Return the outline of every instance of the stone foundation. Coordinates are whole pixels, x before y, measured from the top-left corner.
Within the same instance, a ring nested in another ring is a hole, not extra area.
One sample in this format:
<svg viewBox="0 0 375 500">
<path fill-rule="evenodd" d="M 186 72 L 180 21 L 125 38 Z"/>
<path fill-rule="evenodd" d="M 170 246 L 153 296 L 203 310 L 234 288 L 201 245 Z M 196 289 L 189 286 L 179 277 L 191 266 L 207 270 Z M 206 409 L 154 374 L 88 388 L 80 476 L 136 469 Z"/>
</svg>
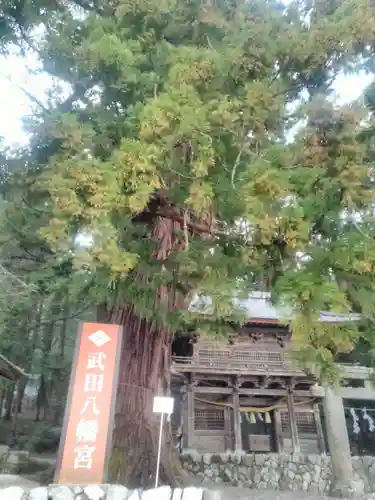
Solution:
<svg viewBox="0 0 375 500">
<path fill-rule="evenodd" d="M 192 452 L 182 457 L 184 468 L 191 474 L 197 477 L 203 484 L 212 482 L 218 484 L 227 483 L 228 485 L 245 487 L 262 490 L 304 491 L 314 494 L 328 494 L 331 489 L 332 474 L 331 469 L 330 457 L 326 455 L 278 454 L 253 454 L 243 455 L 227 453 L 219 454 L 200 454 Z M 356 494 L 375 492 L 375 457 L 352 457 L 353 466 L 355 473 L 355 482 L 353 486 Z"/>
<path fill-rule="evenodd" d="M 330 457 L 325 455 L 251 454 L 243 455 L 231 453 L 215 454 L 200 454 L 193 452 L 182 455 L 183 466 L 194 478 L 193 484 L 206 485 L 210 483 L 216 484 L 215 488 L 220 490 L 222 485 L 237 486 L 261 490 L 294 491 L 303 491 L 308 492 L 312 495 L 328 495 L 331 491 L 332 475 Z M 152 493 L 134 491 L 132 492 L 121 486 L 99 486 L 82 487 L 50 486 L 39 488 L 25 496 L 25 491 L 19 487 L 14 487 L 4 490 L 0 490 L 0 499 L 19 500 L 129 500 L 153 500 Z M 352 457 L 355 479 L 353 496 L 363 498 L 364 494 L 375 493 L 375 457 Z M 16 474 L 30 467 L 29 462 L 32 458 L 23 452 L 13 451 L 0 446 L 0 464 L 1 472 Z M 160 499 L 184 500 L 183 490 L 172 490 L 166 488 L 157 490 Z M 195 496 L 189 496 L 195 488 L 187 488 L 186 499 L 195 500 Z M 208 498 L 208 493 L 205 493 L 204 499 Z M 202 500 L 202 494 L 196 498 Z M 63 496 L 55 496 L 64 492 Z M 167 494 L 167 489 L 172 495 Z"/>
</svg>

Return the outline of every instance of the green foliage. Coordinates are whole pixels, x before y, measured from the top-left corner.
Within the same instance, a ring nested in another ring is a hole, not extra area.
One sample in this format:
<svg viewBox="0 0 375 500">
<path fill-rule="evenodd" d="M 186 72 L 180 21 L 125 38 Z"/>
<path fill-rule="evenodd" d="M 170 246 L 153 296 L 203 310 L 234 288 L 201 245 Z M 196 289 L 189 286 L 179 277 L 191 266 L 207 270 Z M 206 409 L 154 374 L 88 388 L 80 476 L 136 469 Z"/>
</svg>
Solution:
<svg viewBox="0 0 375 500">
<path fill-rule="evenodd" d="M 34 434 L 30 438 L 27 447 L 28 450 L 35 453 L 51 452 L 55 453 L 58 449 L 61 433 L 61 428 L 54 427 L 49 424 L 45 424 L 38 426 L 36 426 Z"/>
<path fill-rule="evenodd" d="M 372 67 L 375 26 L 374 8 L 367 1 L 291 2 L 286 6 L 275 0 L 242 2 L 183 0 L 121 0 L 115 3 L 103 0 L 96 3 L 69 1 L 55 10 L 44 4 L 44 34 L 35 48 L 46 71 L 71 85 L 71 97 L 39 111 L 29 125 L 32 136 L 29 150 L 19 152 L 18 161 L 25 167 L 8 189 L 5 226 L 28 255 L 32 248 L 33 264 L 23 252 L 20 273 L 47 296 L 89 297 L 94 303 L 120 301 L 133 304 L 139 314 L 177 330 L 192 326 L 202 331 L 220 333 L 228 319 L 237 318 L 232 302 L 233 294 L 242 295 L 263 279 L 271 283 L 274 299 L 295 308 L 294 333 L 303 361 L 317 366 L 322 377 L 332 373 L 332 363 L 340 352 L 351 351 L 363 337 L 373 346 L 374 294 L 375 235 L 372 214 L 374 196 L 369 111 L 364 105 L 337 106 L 328 100 L 330 83 L 338 73 Z M 362 326 L 327 326 L 318 322 L 321 311 L 360 312 L 364 321 Z M 161 219 L 173 231 L 168 240 L 173 249 L 161 259 L 153 258 L 162 244 L 153 231 Z M 165 289 L 183 295 L 185 308 L 161 308 L 156 292 Z M 209 314 L 189 313 L 185 307 L 194 294 L 213 298 Z M 76 247 L 76 237 L 84 232 L 92 237 L 92 246 Z M 286 140 L 294 123 L 304 120 L 294 141 Z M 19 38 L 14 30 L 15 43 L 24 43 L 28 33 Z M 34 19 L 32 14 L 24 25 L 30 28 Z"/>
</svg>

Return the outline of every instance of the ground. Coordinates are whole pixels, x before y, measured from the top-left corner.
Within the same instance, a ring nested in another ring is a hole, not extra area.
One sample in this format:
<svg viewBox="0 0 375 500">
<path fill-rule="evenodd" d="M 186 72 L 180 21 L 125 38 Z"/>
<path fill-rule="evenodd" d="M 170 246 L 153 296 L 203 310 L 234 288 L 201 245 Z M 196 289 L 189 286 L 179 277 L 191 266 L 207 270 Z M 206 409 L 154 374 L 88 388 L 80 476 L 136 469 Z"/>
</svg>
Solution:
<svg viewBox="0 0 375 500">
<path fill-rule="evenodd" d="M 223 500 L 329 500 L 330 497 L 320 496 L 302 492 L 268 491 L 263 491 L 234 487 L 225 487 L 220 489 L 224 492 Z M 375 499 L 375 496 L 369 495 L 361 498 L 361 500 L 370 500 Z"/>
<path fill-rule="evenodd" d="M 0 489 L 5 488 L 16 486 L 22 487 L 22 488 L 26 489 L 30 489 L 35 488 L 39 486 L 39 484 L 35 482 L 22 477 L 17 475 L 5 474 L 0 474 Z"/>
<path fill-rule="evenodd" d="M 224 489 L 225 495 L 225 500 L 294 500 L 323 500 L 323 497 L 314 496 L 310 494 L 306 494 L 299 492 L 288 492 L 266 491 L 260 491 L 242 488 L 232 487 L 228 487 Z"/>
</svg>

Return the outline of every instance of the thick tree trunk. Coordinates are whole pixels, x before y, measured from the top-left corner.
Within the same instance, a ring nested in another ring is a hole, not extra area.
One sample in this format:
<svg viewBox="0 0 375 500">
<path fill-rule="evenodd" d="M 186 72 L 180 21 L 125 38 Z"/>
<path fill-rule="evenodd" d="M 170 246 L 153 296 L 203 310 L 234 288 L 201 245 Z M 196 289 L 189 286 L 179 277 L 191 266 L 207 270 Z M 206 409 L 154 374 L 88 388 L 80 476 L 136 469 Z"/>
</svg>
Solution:
<svg viewBox="0 0 375 500">
<path fill-rule="evenodd" d="M 331 485 L 331 495 L 334 497 L 346 497 L 350 498 L 355 497 L 358 492 L 360 497 L 364 496 L 362 491 L 357 492 L 356 490 L 359 485 L 354 480 L 354 473 L 349 440 L 342 397 L 336 393 L 337 389 L 329 386 L 325 386 L 325 396 L 323 402 L 329 449 L 331 457 L 332 471 L 333 477 Z"/>
<path fill-rule="evenodd" d="M 132 487 L 153 485 L 155 478 L 160 419 L 160 415 L 154 415 L 152 411 L 154 396 L 159 395 L 167 396 L 169 388 L 172 333 L 168 327 L 149 319 L 142 318 L 138 315 L 134 306 L 130 304 L 121 304 L 121 297 L 117 297 L 117 304 L 110 314 L 109 318 L 110 322 L 122 325 L 124 334 L 116 409 L 113 449 L 110 465 L 111 481 L 117 481 Z M 176 484 L 184 475 L 171 439 L 170 424 L 166 424 L 164 430 L 160 469 L 160 480 L 171 485 Z M 177 251 L 181 249 L 175 230 L 181 231 L 181 227 L 176 228 L 176 223 L 158 218 L 152 237 L 158 238 L 160 244 L 158 252 L 152 257 L 159 260 L 165 260 L 171 251 Z M 157 308 L 172 309 L 182 305 L 182 297 L 178 298 L 174 290 L 161 287 L 155 291 L 154 301 L 150 307 Z M 141 281 L 144 277 L 140 276 L 136 278 Z"/>
<path fill-rule="evenodd" d="M 155 477 L 160 420 L 160 416 L 152 413 L 153 399 L 155 395 L 166 395 L 169 384 L 169 361 L 171 338 L 170 332 L 159 328 L 147 321 L 139 319 L 135 314 L 131 306 L 123 309 L 124 316 L 122 322 L 125 336 L 123 345 L 116 410 L 114 438 L 114 448 L 111 463 L 111 470 L 112 480 L 116 480 L 131 486 L 148 486 L 154 483 Z M 166 425 L 163 440 L 160 475 L 160 479 L 170 484 L 174 484 L 179 473 L 179 462 L 171 443 L 169 424 Z"/>
</svg>

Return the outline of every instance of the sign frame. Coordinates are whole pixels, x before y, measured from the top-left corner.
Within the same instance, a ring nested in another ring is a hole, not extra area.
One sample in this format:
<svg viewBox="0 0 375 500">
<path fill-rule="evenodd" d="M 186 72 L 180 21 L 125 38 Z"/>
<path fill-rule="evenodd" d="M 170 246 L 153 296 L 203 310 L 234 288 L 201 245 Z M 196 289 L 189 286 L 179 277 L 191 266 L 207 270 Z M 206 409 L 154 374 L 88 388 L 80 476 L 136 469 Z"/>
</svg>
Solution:
<svg viewBox="0 0 375 500">
<path fill-rule="evenodd" d="M 173 413 L 174 409 L 174 398 L 170 397 L 167 397 L 155 396 L 153 400 L 153 413 L 170 415 Z"/>
<path fill-rule="evenodd" d="M 79 366 L 81 349 L 84 341 L 84 332 L 85 328 L 94 328 L 93 332 L 100 330 L 105 331 L 106 327 L 111 327 L 111 329 L 116 329 L 116 350 L 112 374 L 111 375 L 112 386 L 108 420 L 107 437 L 105 447 L 105 453 L 101 473 L 101 477 L 95 474 L 90 473 L 90 480 L 84 480 L 85 484 L 103 484 L 108 482 L 108 473 L 115 421 L 115 410 L 117 397 L 120 365 L 123 343 L 123 327 L 120 325 L 105 323 L 81 322 L 79 328 L 75 346 L 72 366 L 64 416 L 54 477 L 54 484 L 78 484 L 78 482 L 71 483 L 64 481 L 65 474 L 61 475 L 63 467 L 66 447 L 66 442 L 71 416 L 72 405 L 75 394 L 75 387 L 77 380 L 77 370 Z"/>
</svg>

